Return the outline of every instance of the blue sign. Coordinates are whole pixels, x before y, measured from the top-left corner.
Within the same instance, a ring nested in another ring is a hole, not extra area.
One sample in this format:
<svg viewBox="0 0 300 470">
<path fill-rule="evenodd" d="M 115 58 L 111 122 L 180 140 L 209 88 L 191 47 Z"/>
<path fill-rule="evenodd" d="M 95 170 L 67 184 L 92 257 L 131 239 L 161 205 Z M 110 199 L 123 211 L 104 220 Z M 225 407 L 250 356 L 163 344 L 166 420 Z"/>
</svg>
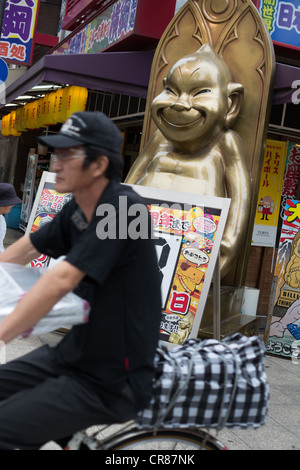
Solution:
<svg viewBox="0 0 300 470">
<path fill-rule="evenodd" d="M 0 84 L 4 83 L 6 80 L 8 76 L 8 67 L 6 63 L 3 59 L 0 58 Z"/>
<path fill-rule="evenodd" d="M 31 65 L 32 59 L 35 32 L 36 26 L 37 14 L 40 0 L 6 0 L 3 15 L 2 29 L 0 39 L 0 57 L 5 58 L 7 61 L 23 65 Z"/>
<path fill-rule="evenodd" d="M 266 25 L 271 37 L 272 41 L 298 49 L 300 49 L 300 0 L 285 1 L 279 0 L 260 0 L 259 11 Z"/>
</svg>

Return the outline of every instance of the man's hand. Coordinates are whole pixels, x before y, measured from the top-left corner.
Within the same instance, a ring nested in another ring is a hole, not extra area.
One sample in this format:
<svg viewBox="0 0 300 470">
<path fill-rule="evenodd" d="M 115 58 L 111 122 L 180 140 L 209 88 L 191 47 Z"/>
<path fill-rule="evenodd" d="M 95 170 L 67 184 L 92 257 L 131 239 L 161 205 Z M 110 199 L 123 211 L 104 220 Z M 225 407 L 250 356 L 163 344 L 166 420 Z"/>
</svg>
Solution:
<svg viewBox="0 0 300 470">
<path fill-rule="evenodd" d="M 31 328 L 38 323 L 38 321 L 44 317 L 60 299 L 75 288 L 85 275 L 85 273 L 66 261 L 61 261 L 51 269 L 48 270 L 36 283 L 31 289 L 18 303 L 14 311 L 3 320 L 0 324 L 0 338 L 5 344 Z"/>
<path fill-rule="evenodd" d="M 31 242 L 29 235 L 25 235 L 17 241 L 5 249 L 0 255 L 0 262 L 14 263 L 15 264 L 25 265 L 34 259 L 39 257 L 41 254 L 36 249 Z"/>
</svg>

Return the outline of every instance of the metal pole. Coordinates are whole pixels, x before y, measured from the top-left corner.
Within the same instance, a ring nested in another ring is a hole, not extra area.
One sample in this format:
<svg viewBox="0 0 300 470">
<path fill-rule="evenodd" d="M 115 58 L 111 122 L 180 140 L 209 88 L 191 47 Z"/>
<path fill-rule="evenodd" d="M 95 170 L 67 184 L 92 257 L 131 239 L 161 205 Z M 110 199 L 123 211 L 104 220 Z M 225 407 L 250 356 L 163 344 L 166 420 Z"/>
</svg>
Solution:
<svg viewBox="0 0 300 470">
<path fill-rule="evenodd" d="M 220 324 L 221 326 L 220 303 L 220 252 L 218 252 L 217 259 L 214 271 L 213 280 L 213 334 L 215 339 L 220 340 L 221 338 L 221 329 Z"/>
</svg>

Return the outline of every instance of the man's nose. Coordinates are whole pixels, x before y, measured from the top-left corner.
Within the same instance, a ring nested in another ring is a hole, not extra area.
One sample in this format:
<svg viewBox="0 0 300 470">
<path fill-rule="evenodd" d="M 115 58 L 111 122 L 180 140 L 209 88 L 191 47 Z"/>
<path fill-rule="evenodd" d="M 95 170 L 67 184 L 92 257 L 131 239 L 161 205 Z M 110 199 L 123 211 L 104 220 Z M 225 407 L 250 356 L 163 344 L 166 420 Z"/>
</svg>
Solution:
<svg viewBox="0 0 300 470">
<path fill-rule="evenodd" d="M 58 158 L 54 158 L 51 162 L 51 171 L 52 171 L 56 172 L 58 168 L 59 169 L 62 165 L 62 163 L 60 159 Z"/>
<path fill-rule="evenodd" d="M 171 108 L 176 109 L 174 110 L 179 111 L 190 110 L 192 106 L 191 105 L 190 99 L 189 95 L 185 94 L 183 94 L 178 97 L 178 98 L 171 106 Z"/>
</svg>

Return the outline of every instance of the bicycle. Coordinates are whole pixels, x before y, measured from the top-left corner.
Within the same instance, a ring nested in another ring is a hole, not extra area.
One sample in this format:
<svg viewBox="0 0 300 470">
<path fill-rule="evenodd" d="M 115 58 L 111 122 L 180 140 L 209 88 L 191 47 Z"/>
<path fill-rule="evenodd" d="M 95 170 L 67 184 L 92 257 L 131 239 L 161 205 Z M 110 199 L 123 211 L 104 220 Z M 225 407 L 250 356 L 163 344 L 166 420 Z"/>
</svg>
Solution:
<svg viewBox="0 0 300 470">
<path fill-rule="evenodd" d="M 181 346 L 170 351 L 165 347 L 158 348 L 155 360 L 156 373 L 152 397 L 147 409 L 141 411 L 135 420 L 123 425 L 113 434 L 105 438 L 104 434 L 111 426 L 100 427 L 90 435 L 86 432 L 80 432 L 74 435 L 67 447 L 69 451 L 84 448 L 94 450 L 225 450 L 226 446 L 207 430 L 212 429 L 219 430 L 233 426 L 242 428 L 255 429 L 265 423 L 268 406 L 269 391 L 264 366 L 265 348 L 261 339 L 257 337 L 246 338 L 237 333 L 219 342 L 215 340 L 200 341 L 196 339 L 190 339 Z"/>
<path fill-rule="evenodd" d="M 162 426 L 151 429 L 144 429 L 136 426 L 135 421 L 131 421 L 120 426 L 118 430 L 114 431 L 115 425 L 104 426 L 89 433 L 88 430 L 79 432 L 74 435 L 64 450 L 102 450 L 106 451 L 133 450 L 142 450 L 161 451 L 166 450 L 171 451 L 224 450 L 228 449 L 225 445 L 207 431 L 199 428 L 173 428 L 169 429 Z M 104 435 L 108 430 L 109 436 Z"/>
</svg>

